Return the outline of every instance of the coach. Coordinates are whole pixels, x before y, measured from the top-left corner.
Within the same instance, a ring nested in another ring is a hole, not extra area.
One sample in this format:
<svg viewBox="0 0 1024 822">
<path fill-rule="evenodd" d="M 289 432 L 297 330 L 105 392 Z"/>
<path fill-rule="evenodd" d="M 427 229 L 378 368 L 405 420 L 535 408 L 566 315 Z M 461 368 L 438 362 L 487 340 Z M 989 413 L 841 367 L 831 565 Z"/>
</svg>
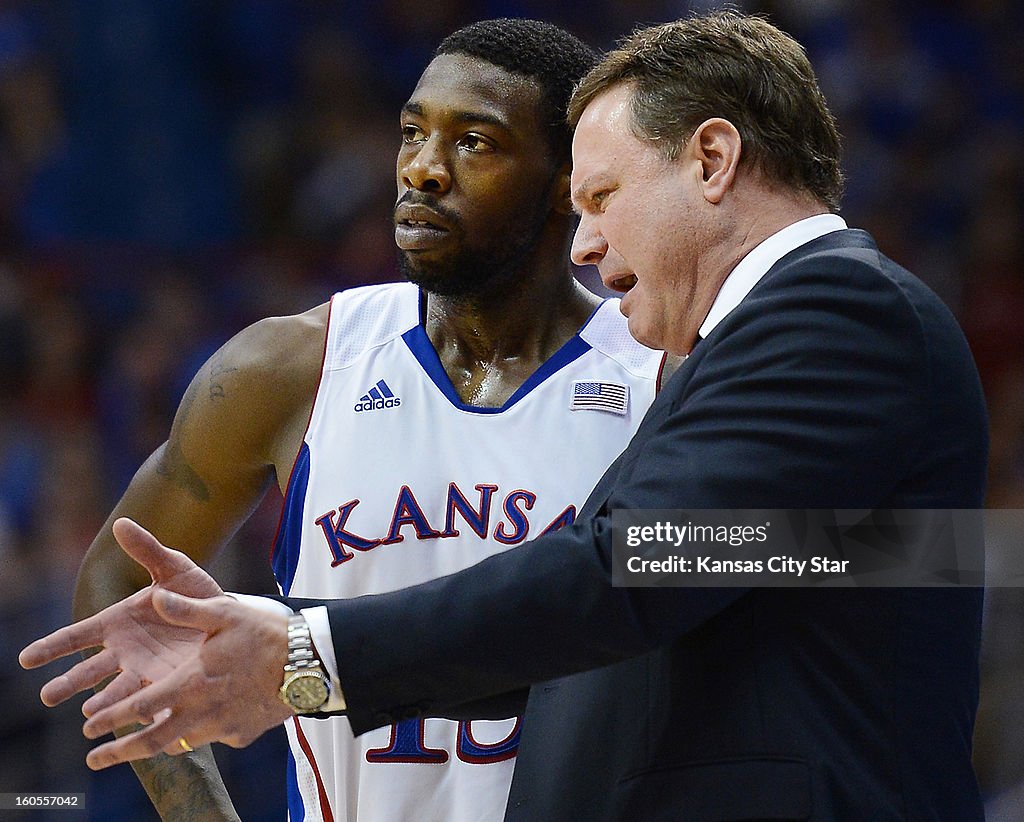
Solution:
<svg viewBox="0 0 1024 822">
<path fill-rule="evenodd" d="M 985 413 L 977 374 L 955 319 L 921 282 L 882 255 L 866 232 L 850 230 L 836 213 L 841 188 L 839 138 L 802 48 L 764 20 L 726 13 L 675 22 L 636 33 L 592 71 L 574 96 L 573 199 L 581 215 L 572 258 L 597 265 L 606 284 L 622 291 L 631 332 L 644 343 L 691 356 L 656 400 L 631 444 L 603 477 L 573 526 L 429 584 L 389 595 L 328 603 L 338 678 L 356 733 L 419 714 L 456 716 L 530 690 L 507 820 L 982 820 L 971 760 L 982 598 L 980 589 L 658 589 L 612 587 L 610 512 L 616 509 L 829 508 L 976 508 L 982 505 L 987 446 Z M 108 730 L 120 720 L 172 707 L 167 740 L 153 730 L 148 745 L 168 745 L 182 732 L 195 744 L 228 736 L 230 722 L 255 724 L 280 682 L 281 638 L 254 650 L 246 640 L 251 611 L 222 597 L 203 601 L 164 596 L 160 611 L 173 620 L 215 632 L 226 650 L 219 680 L 210 665 L 156 702 L 137 695 L 92 717 L 92 731 Z M 271 670 L 262 683 L 230 695 L 232 668 L 252 661 Z M 219 689 L 222 698 L 217 711 L 203 710 Z M 114 750 L 139 754 L 123 739 Z"/>
</svg>

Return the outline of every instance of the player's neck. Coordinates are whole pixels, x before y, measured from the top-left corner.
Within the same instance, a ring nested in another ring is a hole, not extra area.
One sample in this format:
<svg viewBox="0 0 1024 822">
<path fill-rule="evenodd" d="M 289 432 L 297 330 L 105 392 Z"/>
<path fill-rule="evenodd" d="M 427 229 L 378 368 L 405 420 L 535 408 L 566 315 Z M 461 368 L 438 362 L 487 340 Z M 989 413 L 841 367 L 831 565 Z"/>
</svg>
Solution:
<svg viewBox="0 0 1024 822">
<path fill-rule="evenodd" d="M 542 363 L 579 329 L 599 300 L 566 275 L 562 275 L 555 286 L 517 280 L 499 293 L 453 298 L 430 294 L 426 302 L 426 332 L 436 347 L 456 347 L 470 360 L 492 360 L 496 358 L 530 358 Z"/>
<path fill-rule="evenodd" d="M 465 402 L 478 405 L 500 405 L 544 362 L 578 331 L 600 300 L 564 273 L 559 278 L 533 277 L 519 280 L 504 293 L 454 299 L 429 294 L 426 304 L 425 330 L 453 384 Z"/>
</svg>

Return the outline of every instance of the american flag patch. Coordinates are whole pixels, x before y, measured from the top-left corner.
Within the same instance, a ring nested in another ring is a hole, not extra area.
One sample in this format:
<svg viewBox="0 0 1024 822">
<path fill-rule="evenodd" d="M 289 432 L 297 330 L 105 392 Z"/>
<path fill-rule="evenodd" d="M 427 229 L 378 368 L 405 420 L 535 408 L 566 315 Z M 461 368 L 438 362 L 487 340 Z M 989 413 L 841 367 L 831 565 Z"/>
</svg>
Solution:
<svg viewBox="0 0 1024 822">
<path fill-rule="evenodd" d="M 573 385 L 572 395 L 570 403 L 570 410 L 594 410 L 605 411 L 621 415 L 626 415 L 628 409 L 629 393 L 629 386 L 607 382 L 575 381 Z"/>
</svg>

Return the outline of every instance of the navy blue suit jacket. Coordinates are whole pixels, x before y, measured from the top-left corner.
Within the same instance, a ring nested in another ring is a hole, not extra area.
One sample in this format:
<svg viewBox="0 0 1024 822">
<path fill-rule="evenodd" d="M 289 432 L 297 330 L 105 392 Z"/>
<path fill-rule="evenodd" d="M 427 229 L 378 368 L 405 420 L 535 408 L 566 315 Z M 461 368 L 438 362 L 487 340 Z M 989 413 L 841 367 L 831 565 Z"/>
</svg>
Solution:
<svg viewBox="0 0 1024 822">
<path fill-rule="evenodd" d="M 987 449 L 987 423 L 977 374 L 959 327 L 935 294 L 880 253 L 868 234 L 848 229 L 819 238 L 785 256 L 697 348 L 653 404 L 630 445 L 599 482 L 575 524 L 454 575 L 393 594 L 328 603 L 349 717 L 356 733 L 418 714 L 460 716 L 529 694 L 507 820 L 919 820 L 982 820 L 981 806 L 970 760 L 977 692 L 981 589 L 692 589 L 614 588 L 610 579 L 612 509 L 827 508 L 976 508 L 982 505 Z"/>
</svg>

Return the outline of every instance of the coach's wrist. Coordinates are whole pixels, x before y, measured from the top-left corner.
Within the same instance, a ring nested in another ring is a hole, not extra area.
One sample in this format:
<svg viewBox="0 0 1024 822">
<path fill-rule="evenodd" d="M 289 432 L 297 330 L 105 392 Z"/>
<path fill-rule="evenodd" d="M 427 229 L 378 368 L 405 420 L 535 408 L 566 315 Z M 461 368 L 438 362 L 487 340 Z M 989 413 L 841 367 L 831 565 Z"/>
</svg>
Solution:
<svg viewBox="0 0 1024 822">
<path fill-rule="evenodd" d="M 305 616 L 301 612 L 290 616 L 288 620 L 287 647 L 287 657 L 283 667 L 283 678 L 279 693 L 280 699 L 297 714 L 307 714 L 320 712 L 329 699 L 331 688 L 330 678 L 325 672 L 312 641 Z"/>
<path fill-rule="evenodd" d="M 305 617 L 312 641 L 323 668 L 330 680 L 330 695 L 327 701 L 319 710 L 325 713 L 335 713 L 345 711 L 347 707 L 339 676 L 326 605 L 301 609 L 300 613 Z"/>
</svg>

